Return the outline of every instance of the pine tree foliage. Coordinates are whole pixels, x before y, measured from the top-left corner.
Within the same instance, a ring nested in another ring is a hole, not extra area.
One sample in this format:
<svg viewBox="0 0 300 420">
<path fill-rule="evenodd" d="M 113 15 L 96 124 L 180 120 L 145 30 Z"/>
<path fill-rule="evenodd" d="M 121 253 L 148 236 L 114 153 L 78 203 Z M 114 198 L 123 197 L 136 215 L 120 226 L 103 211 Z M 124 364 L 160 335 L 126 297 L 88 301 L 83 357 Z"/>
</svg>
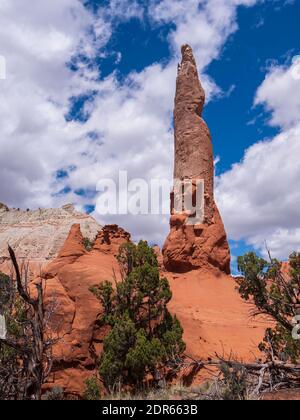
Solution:
<svg viewBox="0 0 300 420">
<path fill-rule="evenodd" d="M 285 267 L 282 263 L 275 259 L 270 258 L 269 262 L 259 257 L 254 253 L 249 253 L 238 259 L 238 268 L 244 277 L 238 281 L 239 285 L 239 291 L 243 299 L 247 301 L 253 301 L 257 309 L 257 313 L 267 315 L 274 323 L 274 327 L 267 329 L 264 340 L 260 345 L 260 350 L 266 353 L 270 360 L 276 359 L 285 362 L 299 363 L 300 358 L 300 342 L 295 333 L 300 330 L 297 326 L 297 319 L 300 320 L 300 253 L 294 253 L 289 257 L 289 262 Z"/>
<path fill-rule="evenodd" d="M 100 374 L 106 386 L 111 387 L 117 384 L 141 384 L 147 375 L 151 375 L 155 381 L 161 379 L 162 368 L 168 366 L 173 367 L 178 364 L 185 349 L 185 345 L 182 339 L 183 330 L 177 318 L 169 313 L 167 306 L 172 296 L 169 284 L 166 278 L 161 278 L 156 255 L 153 249 L 146 242 L 142 241 L 137 245 L 130 243 L 121 246 L 118 258 L 122 274 L 122 281 L 113 283 L 107 281 L 98 286 L 91 289 L 102 304 L 104 311 L 101 323 L 111 326 L 111 330 L 104 342 L 104 347 L 100 362 Z"/>
</svg>

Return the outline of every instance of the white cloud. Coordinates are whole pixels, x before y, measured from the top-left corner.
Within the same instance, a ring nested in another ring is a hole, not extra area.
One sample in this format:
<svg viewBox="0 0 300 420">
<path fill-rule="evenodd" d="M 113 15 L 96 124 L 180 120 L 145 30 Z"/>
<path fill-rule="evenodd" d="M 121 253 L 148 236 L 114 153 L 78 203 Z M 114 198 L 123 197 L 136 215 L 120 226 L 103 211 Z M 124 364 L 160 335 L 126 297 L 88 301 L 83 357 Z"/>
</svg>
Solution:
<svg viewBox="0 0 300 420">
<path fill-rule="evenodd" d="M 99 75 L 89 68 L 79 63 L 79 70 L 75 74 L 65 65 L 74 55 L 83 54 L 91 58 L 95 57 L 100 48 L 105 46 L 112 33 L 112 23 L 101 9 L 96 17 L 88 12 L 79 0 L 48 0 L 44 1 L 32 0 L 30 9 L 23 0 L 1 0 L 0 5 L 0 54 L 6 58 L 7 78 L 1 82 L 0 101 L 1 126 L 0 131 L 1 158 L 0 156 L 1 200 L 16 206 L 31 206 L 56 204 L 50 194 L 54 192 L 52 181 L 55 171 L 73 164 L 80 165 L 80 160 L 88 145 L 85 138 L 86 133 L 78 123 L 66 122 L 65 117 L 69 107 L 69 98 L 95 89 L 99 91 L 105 89 L 108 83 L 104 82 L 100 86 L 96 81 Z M 134 10 L 128 9 L 132 17 Z M 122 21 L 127 18 L 123 14 Z M 111 19 L 116 17 L 111 13 Z"/>
<path fill-rule="evenodd" d="M 262 104 L 264 105 L 267 111 L 271 112 L 271 118 L 270 123 L 274 126 L 279 126 L 284 128 L 288 128 L 299 122 L 300 108 L 300 64 L 299 60 L 295 60 L 292 65 L 288 67 L 284 66 L 276 66 L 272 68 L 259 88 L 256 95 L 255 101 L 255 105 Z"/>
<path fill-rule="evenodd" d="M 30 9 L 23 0 L 10 0 L 0 2 L 0 36 L 1 54 L 5 57 L 7 65 L 7 78 L 1 82 L 0 101 L 1 126 L 0 133 L 1 155 L 0 159 L 1 199 L 11 204 L 29 205 L 34 201 L 39 201 L 39 194 L 49 193 L 48 185 L 52 175 L 64 159 L 70 140 L 70 129 L 65 122 L 64 114 L 67 110 L 68 98 L 75 92 L 81 91 L 84 82 L 66 68 L 65 60 L 73 55 L 78 47 L 78 41 L 87 46 L 91 40 L 85 35 L 85 30 L 93 24 L 93 20 L 80 3 L 69 0 L 41 2 L 37 0 L 32 0 Z"/>
<path fill-rule="evenodd" d="M 271 124 L 282 127 L 281 133 L 272 139 L 260 142 L 250 147 L 246 152 L 243 161 L 234 165 L 231 170 L 217 178 L 217 198 L 230 237 L 235 240 L 243 240 L 265 254 L 265 240 L 273 256 L 285 259 L 293 251 L 300 251 L 300 191 L 299 187 L 300 171 L 299 161 L 300 151 L 300 120 L 299 115 L 300 107 L 300 81 L 293 78 L 295 63 L 288 67 L 273 67 L 267 75 L 263 83 L 258 89 L 255 100 L 256 105 L 263 104 L 272 115 Z"/>
<path fill-rule="evenodd" d="M 129 20 L 130 18 L 134 18 L 143 19 L 144 13 L 144 9 L 142 5 L 137 2 L 139 1 L 133 0 L 110 0 L 109 7 L 104 9 L 105 15 L 111 18 L 112 16 L 120 21 Z"/>
<path fill-rule="evenodd" d="M 22 0 L 1 0 L 0 5 L 0 53 L 7 58 L 7 79 L 1 82 L 0 101 L 0 144 L 1 148 L 0 167 L 0 200 L 16 206 L 31 207 L 59 205 L 67 201 L 74 201 L 79 207 L 91 203 L 92 199 L 74 194 L 74 189 L 94 189 L 99 178 L 105 176 L 116 178 L 119 169 L 129 169 L 129 177 L 162 177 L 171 178 L 173 162 L 173 137 L 171 121 L 175 86 L 176 68 L 181 43 L 190 42 L 195 50 L 203 80 L 209 99 L 220 91 L 215 84 L 205 73 L 205 67 L 214 59 L 218 57 L 228 36 L 237 29 L 236 10 L 239 5 L 251 6 L 256 0 L 212 0 L 206 1 L 186 0 L 151 2 L 149 9 L 144 10 L 134 1 L 111 0 L 109 8 L 100 9 L 97 16 L 87 11 L 79 0 L 31 0 L 30 7 Z M 65 64 L 80 52 L 93 59 L 97 54 L 105 56 L 105 46 L 118 22 L 135 17 L 141 19 L 147 11 L 154 25 L 161 25 L 171 21 L 175 26 L 168 37 L 173 53 L 168 64 L 155 63 L 139 73 L 132 73 L 120 83 L 112 73 L 106 80 L 99 80 L 96 70 L 79 62 L 77 72 L 71 72 Z M 125 225 L 137 238 L 142 236 L 161 243 L 168 228 L 167 220 L 160 217 L 142 218 L 133 217 L 124 219 Z M 94 101 L 85 104 L 91 118 L 85 123 L 66 122 L 64 115 L 69 111 L 69 97 L 83 94 L 92 90 L 96 92 Z M 55 179 L 54 173 L 61 168 L 71 168 L 68 179 Z M 66 194 L 52 195 L 66 187 L 72 190 Z"/>
<path fill-rule="evenodd" d="M 214 59 L 218 58 L 224 44 L 230 35 L 238 29 L 236 12 L 238 6 L 253 6 L 258 0 L 187 0 L 183 1 L 179 0 L 152 0 L 150 3 L 150 13 L 153 19 L 157 24 L 172 23 L 176 25 L 175 29 L 169 35 L 170 42 L 175 56 L 179 57 L 181 45 L 189 42 L 193 47 L 199 68 L 202 70 Z"/>
</svg>

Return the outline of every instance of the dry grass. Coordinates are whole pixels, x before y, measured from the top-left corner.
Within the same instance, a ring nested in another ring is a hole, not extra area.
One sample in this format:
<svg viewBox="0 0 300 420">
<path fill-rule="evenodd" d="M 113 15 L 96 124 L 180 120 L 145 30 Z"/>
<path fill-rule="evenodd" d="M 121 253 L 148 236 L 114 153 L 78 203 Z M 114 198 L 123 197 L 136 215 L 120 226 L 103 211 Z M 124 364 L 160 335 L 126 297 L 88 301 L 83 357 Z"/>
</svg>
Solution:
<svg viewBox="0 0 300 420">
<path fill-rule="evenodd" d="M 242 397 L 237 396 L 230 398 L 230 390 L 220 381 L 213 382 L 191 387 L 186 387 L 180 384 L 175 385 L 154 390 L 154 389 L 143 390 L 135 394 L 123 392 L 114 392 L 103 399 L 108 400 L 136 400 L 134 401 L 143 400 L 152 400 L 156 401 L 163 400 L 168 400 L 172 401 L 179 400 L 222 400 L 226 399 L 245 400 L 256 400 L 260 399 L 249 391 Z"/>
</svg>

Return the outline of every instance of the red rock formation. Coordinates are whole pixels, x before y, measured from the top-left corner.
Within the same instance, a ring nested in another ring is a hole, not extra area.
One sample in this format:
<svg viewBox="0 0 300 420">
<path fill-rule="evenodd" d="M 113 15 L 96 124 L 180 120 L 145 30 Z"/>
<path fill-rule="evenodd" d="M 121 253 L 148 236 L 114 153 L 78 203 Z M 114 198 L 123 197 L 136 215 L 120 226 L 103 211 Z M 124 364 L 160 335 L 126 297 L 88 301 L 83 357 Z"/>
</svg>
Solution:
<svg viewBox="0 0 300 420">
<path fill-rule="evenodd" d="M 174 179 L 185 183 L 190 182 L 190 193 L 194 200 L 196 195 L 197 181 L 204 180 L 204 193 L 203 214 L 198 207 L 196 213 L 201 215 L 196 222 L 191 219 L 195 214 L 185 211 L 178 212 L 174 205 L 183 199 L 175 189 L 171 196 L 171 208 L 170 233 L 163 248 L 164 262 L 166 269 L 173 272 L 185 272 L 209 266 L 214 266 L 226 273 L 230 273 L 230 252 L 223 223 L 214 200 L 214 174 L 213 151 L 210 133 L 205 121 L 201 117 L 205 99 L 205 94 L 199 80 L 196 64 L 192 50 L 189 46 L 185 45 L 182 49 L 182 60 L 178 72 L 174 114 L 175 132 L 175 154 Z"/>
<path fill-rule="evenodd" d="M 84 381 L 93 375 L 96 368 L 98 357 L 101 352 L 104 338 L 108 330 L 99 327 L 97 321 L 98 317 L 102 310 L 100 303 L 88 289 L 93 286 L 98 284 L 105 280 L 112 280 L 115 273 L 119 278 L 119 267 L 115 255 L 120 245 L 129 240 L 130 235 L 117 226 L 105 226 L 104 231 L 99 232 L 94 248 L 88 253 L 83 246 L 83 239 L 79 225 L 73 225 L 67 239 L 57 258 L 44 269 L 42 277 L 45 293 L 45 305 L 49 307 L 55 301 L 55 316 L 51 320 L 51 327 L 58 335 L 60 339 L 54 347 L 54 367 L 53 372 L 46 387 L 60 386 L 69 394 L 82 395 L 84 387 Z"/>
<path fill-rule="evenodd" d="M 97 370 L 97 362 L 103 348 L 103 340 L 108 331 L 106 327 L 101 327 L 97 321 L 102 311 L 101 305 L 90 291 L 90 287 L 107 280 L 112 281 L 116 274 L 117 280 L 121 278 L 119 267 L 115 255 L 120 245 L 129 240 L 130 235 L 118 226 L 106 226 L 104 232 L 100 232 L 92 250 L 88 253 L 82 245 L 83 239 L 78 225 L 74 225 L 58 257 L 48 265 L 42 274 L 42 279 L 45 292 L 45 306 L 49 308 L 54 304 L 55 315 L 51 319 L 51 328 L 60 338 L 53 350 L 55 360 L 53 370 L 45 389 L 60 385 L 67 394 L 82 396 L 85 386 L 84 381 L 93 376 Z M 257 344 L 263 337 L 264 326 L 252 321 L 249 316 L 249 306 L 242 301 L 235 289 L 235 283 L 230 277 L 214 268 L 198 270 L 183 274 L 166 273 L 161 266 L 162 274 L 169 279 L 173 295 L 169 307 L 172 313 L 177 315 L 184 328 L 184 338 L 187 345 L 187 354 L 197 358 L 205 358 L 224 351 L 229 354 L 232 349 L 238 357 L 248 360 L 253 360 L 252 354 L 257 348 Z M 160 260 L 160 252 L 157 247 L 155 250 Z"/>
<path fill-rule="evenodd" d="M 83 238 L 80 227 L 80 224 L 74 224 L 72 227 L 66 240 L 56 259 L 49 263 L 43 271 L 43 276 L 46 278 L 53 278 L 57 273 L 61 267 L 67 264 L 71 264 L 77 260 L 81 256 L 87 253 L 83 244 Z"/>
<path fill-rule="evenodd" d="M 131 235 L 123 229 L 116 225 L 106 225 L 98 234 L 95 241 L 93 249 L 101 251 L 107 253 L 111 253 L 117 256 L 119 249 L 119 247 L 123 244 L 130 241 Z"/>
</svg>

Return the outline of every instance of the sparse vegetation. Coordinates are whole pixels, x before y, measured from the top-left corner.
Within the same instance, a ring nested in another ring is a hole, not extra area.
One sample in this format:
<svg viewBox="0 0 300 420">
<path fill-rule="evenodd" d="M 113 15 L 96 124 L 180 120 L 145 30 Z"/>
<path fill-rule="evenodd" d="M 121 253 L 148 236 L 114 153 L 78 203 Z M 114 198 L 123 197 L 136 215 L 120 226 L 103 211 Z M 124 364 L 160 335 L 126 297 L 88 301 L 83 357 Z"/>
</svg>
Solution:
<svg viewBox="0 0 300 420">
<path fill-rule="evenodd" d="M 4 318 L 7 332 L 4 336 L 0 337 L 0 398 L 10 400 L 22 400 L 33 399 L 37 400 L 41 399 L 42 391 L 42 386 L 46 380 L 51 370 L 52 365 L 51 348 L 53 343 L 51 339 L 45 332 L 47 327 L 46 320 L 51 320 L 51 313 L 47 311 L 47 315 L 45 318 L 45 310 L 43 306 L 43 292 L 41 284 L 36 284 L 37 297 L 33 298 L 28 290 L 27 270 L 25 269 L 22 275 L 13 250 L 9 248 L 10 255 L 15 271 L 15 282 L 12 278 L 2 274 L 0 276 L 0 302 L 1 314 Z"/>
<path fill-rule="evenodd" d="M 248 377 L 248 373 L 241 363 L 241 365 L 236 365 L 232 367 L 225 362 L 220 365 L 220 371 L 222 374 L 222 380 L 221 378 L 222 386 L 218 388 L 220 388 L 218 399 L 225 400 L 246 400 L 248 395 L 248 385 L 247 381 Z"/>
<path fill-rule="evenodd" d="M 96 377 L 91 377 L 85 381 L 85 386 L 84 399 L 87 400 L 92 401 L 99 400 L 100 398 L 100 387 L 99 382 Z"/>
<path fill-rule="evenodd" d="M 51 390 L 47 391 L 43 397 L 43 400 L 57 401 L 58 400 L 64 400 L 64 392 L 62 388 L 60 387 L 53 387 Z"/>
<path fill-rule="evenodd" d="M 16 339 L 20 337 L 22 332 L 19 324 L 22 320 L 23 314 L 23 306 L 20 301 L 16 302 L 15 292 L 10 278 L 2 273 L 0 275 L 0 313 L 4 318 L 7 333 L 6 335 L 16 338 Z M 13 395 L 16 395 L 18 391 L 18 372 L 19 368 L 18 357 L 18 352 L 12 347 L 7 346 L 1 340 L 0 345 L 0 399 L 5 399 Z"/>
<path fill-rule="evenodd" d="M 167 309 L 167 305 L 172 295 L 167 279 L 160 277 L 157 258 L 152 248 L 142 241 L 137 245 L 130 243 L 122 246 L 118 257 L 122 274 L 122 280 L 113 284 L 107 281 L 91 290 L 103 305 L 104 313 L 100 323 L 110 326 L 111 330 L 104 342 L 104 348 L 100 361 L 99 371 L 106 387 L 112 389 L 119 385 L 133 385 L 137 389 L 147 377 L 151 376 L 154 385 L 163 379 L 163 371 L 167 369 L 172 370 L 180 363 L 182 354 L 186 348 L 182 338 L 183 330 L 177 318 L 172 316 Z"/>
<path fill-rule="evenodd" d="M 238 259 L 238 267 L 243 277 L 237 280 L 239 293 L 244 300 L 255 304 L 252 316 L 263 315 L 273 322 L 273 327 L 267 328 L 263 342 L 259 345 L 259 349 L 265 354 L 265 359 L 252 364 L 239 364 L 235 362 L 228 362 L 225 371 L 222 363 L 220 369 L 223 374 L 225 384 L 229 385 L 229 392 L 226 399 L 231 395 L 235 400 L 237 395 L 243 396 L 247 394 L 246 382 L 250 380 L 251 395 L 260 395 L 263 391 L 276 390 L 283 388 L 300 388 L 300 339 L 294 334 L 299 333 L 299 329 L 296 325 L 300 312 L 300 253 L 291 254 L 288 264 L 284 264 L 270 256 L 269 262 L 251 252 Z"/>
<path fill-rule="evenodd" d="M 237 280 L 240 296 L 253 305 L 253 315 L 265 315 L 273 322 L 273 326 L 267 329 L 263 342 L 258 346 L 266 358 L 249 364 L 220 358 L 213 360 L 192 362 L 201 369 L 210 365 L 216 372 L 215 379 L 201 386 L 185 387 L 180 385 L 169 386 L 166 378 L 188 364 L 184 358 L 185 345 L 182 339 L 183 330 L 177 318 L 169 313 L 167 307 L 172 295 L 167 279 L 160 277 L 156 254 L 146 242 L 141 241 L 138 245 L 127 243 L 120 248 L 118 258 L 122 278 L 107 281 L 90 289 L 99 300 L 104 310 L 99 325 L 109 327 L 109 332 L 104 341 L 104 348 L 99 360 L 100 381 L 95 375 L 85 382 L 84 400 L 101 400 L 101 381 L 106 388 L 106 399 L 161 400 L 181 399 L 186 400 L 240 400 L 259 399 L 265 391 L 300 387 L 300 340 L 295 338 L 295 330 L 299 335 L 299 328 L 295 328 L 295 321 L 300 314 L 300 254 L 294 253 L 290 256 L 288 264 L 283 264 L 275 259 L 265 260 L 251 252 L 238 259 L 238 267 L 243 276 Z M 11 257 L 15 268 L 16 282 L 10 276 L 0 273 L 0 315 L 5 318 L 7 337 L 0 337 L 0 399 L 41 399 L 41 388 L 51 369 L 51 357 L 48 351 L 52 344 L 48 337 L 44 336 L 44 328 L 41 286 L 37 285 L 37 300 L 32 299 L 29 293 L 26 276 L 22 278 L 14 253 L 10 248 Z M 63 400 L 66 396 L 61 388 L 55 387 L 42 397 L 46 400 Z"/>
<path fill-rule="evenodd" d="M 238 281 L 240 294 L 245 301 L 253 300 L 256 307 L 254 315 L 259 314 L 267 315 L 274 323 L 274 327 L 267 329 L 263 343 L 260 344 L 260 350 L 264 352 L 268 361 L 276 360 L 284 362 L 299 363 L 300 355 L 300 340 L 296 340 L 293 336 L 296 317 L 300 315 L 300 254 L 294 253 L 290 256 L 288 266 L 284 269 L 282 263 L 275 259 L 272 259 L 268 262 L 260 258 L 253 253 L 250 253 L 238 259 L 238 267 L 244 277 Z"/>
<path fill-rule="evenodd" d="M 260 343 L 259 348 L 265 356 L 263 360 L 258 360 L 252 363 L 246 363 L 240 362 L 231 357 L 227 360 L 219 356 L 216 360 L 202 361 L 195 361 L 189 365 L 200 366 L 200 369 L 210 365 L 219 371 L 217 380 L 209 384 L 207 390 L 204 394 L 205 399 L 237 400 L 254 399 L 260 398 L 263 393 L 281 389 L 300 388 L 300 341 L 299 337 L 300 327 L 299 317 L 300 313 L 300 253 L 292 253 L 287 264 L 271 258 L 269 262 L 259 257 L 254 253 L 249 253 L 238 259 L 238 267 L 243 276 L 237 280 L 239 293 L 243 299 L 253 306 L 252 316 L 263 315 L 267 318 L 272 326 L 267 329 L 262 343 Z M 193 399 L 203 398 L 203 391 L 197 395 Z"/>
<path fill-rule="evenodd" d="M 89 252 L 91 251 L 93 247 L 93 243 L 89 238 L 85 237 L 83 240 L 83 244 L 86 250 Z"/>
<path fill-rule="evenodd" d="M 247 388 L 245 392 L 243 390 L 242 394 L 236 393 L 237 389 L 235 383 L 234 390 L 230 388 L 230 384 L 226 383 L 223 379 L 220 378 L 198 385 L 187 387 L 179 383 L 175 385 L 165 386 L 159 388 L 147 387 L 141 389 L 137 389 L 136 392 L 127 392 L 120 389 L 110 393 L 102 399 L 115 401 L 124 400 L 143 400 L 162 401 L 166 400 L 170 401 L 179 400 L 199 401 L 210 400 L 254 400 L 259 399 L 259 397 L 251 393 L 251 389 L 246 382 Z"/>
</svg>

